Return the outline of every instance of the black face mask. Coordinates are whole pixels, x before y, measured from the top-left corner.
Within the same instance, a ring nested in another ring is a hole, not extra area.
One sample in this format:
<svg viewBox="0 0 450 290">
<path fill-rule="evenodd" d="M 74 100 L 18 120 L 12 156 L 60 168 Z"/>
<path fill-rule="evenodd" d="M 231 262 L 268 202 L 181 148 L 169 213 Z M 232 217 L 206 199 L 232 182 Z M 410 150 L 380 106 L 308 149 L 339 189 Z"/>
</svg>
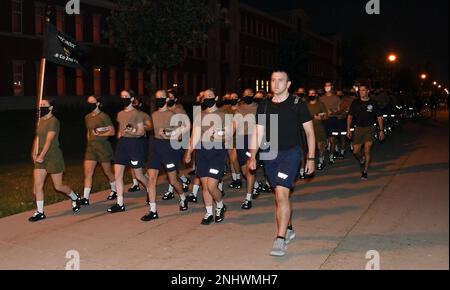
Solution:
<svg viewBox="0 0 450 290">
<path fill-rule="evenodd" d="M 309 96 L 309 101 L 315 101 L 316 100 L 316 96 Z"/>
<path fill-rule="evenodd" d="M 167 103 L 166 99 L 162 98 L 158 99 L 156 99 L 156 106 L 158 109 L 163 108 L 166 104 Z"/>
<path fill-rule="evenodd" d="M 97 108 L 97 104 L 92 103 L 88 103 L 87 105 L 88 109 L 91 113 L 93 111 Z"/>
<path fill-rule="evenodd" d="M 239 101 L 240 100 L 234 99 L 233 100 L 229 100 L 229 104 L 233 106 L 237 105 Z"/>
<path fill-rule="evenodd" d="M 169 100 L 167 103 L 168 107 L 173 107 L 176 103 L 176 101 L 174 100 Z"/>
<path fill-rule="evenodd" d="M 40 111 L 41 117 L 43 117 L 49 114 L 50 112 L 50 111 L 49 107 L 40 107 Z"/>
<path fill-rule="evenodd" d="M 131 98 L 121 98 L 121 103 L 122 107 L 126 108 L 127 107 L 131 104 L 132 100 L 131 102 Z"/>
<path fill-rule="evenodd" d="M 202 107 L 207 108 L 205 109 L 212 108 L 216 103 L 215 99 L 205 99 L 202 104 Z"/>
<path fill-rule="evenodd" d="M 246 96 L 241 99 L 245 102 L 244 103 L 248 104 L 252 104 L 254 101 L 254 97 L 252 96 Z"/>
</svg>

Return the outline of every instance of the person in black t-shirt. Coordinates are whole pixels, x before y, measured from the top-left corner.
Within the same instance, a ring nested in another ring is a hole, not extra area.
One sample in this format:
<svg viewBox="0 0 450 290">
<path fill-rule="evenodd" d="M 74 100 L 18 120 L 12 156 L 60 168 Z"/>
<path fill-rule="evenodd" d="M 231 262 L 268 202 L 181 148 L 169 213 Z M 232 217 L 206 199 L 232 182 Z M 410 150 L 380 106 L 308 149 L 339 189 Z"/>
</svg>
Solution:
<svg viewBox="0 0 450 290">
<path fill-rule="evenodd" d="M 373 144 L 373 137 L 375 134 L 375 129 L 374 124 L 378 122 L 380 131 L 379 134 L 379 140 L 382 141 L 385 139 L 384 130 L 384 124 L 382 114 L 377 102 L 369 98 L 369 91 L 367 86 L 361 84 L 359 91 L 360 99 L 353 101 L 352 105 L 351 105 L 347 121 L 347 137 L 351 140 L 353 136 L 353 154 L 360 163 L 362 172 L 361 180 L 367 180 L 368 176 L 368 171 L 371 160 L 371 151 Z M 354 136 L 352 135 L 351 129 L 352 125 L 356 126 Z M 361 149 L 364 144 L 364 154 L 361 154 Z"/>
<path fill-rule="evenodd" d="M 315 172 L 315 138 L 313 124 L 310 114 L 306 106 L 299 98 L 289 95 L 289 90 L 291 83 L 288 73 L 284 71 L 275 71 L 271 78 L 271 88 L 274 94 L 274 98 L 264 100 L 259 104 L 257 112 L 257 124 L 251 139 L 249 165 L 250 170 L 257 170 L 256 154 L 262 143 L 263 137 L 266 136 L 266 142 L 261 147 L 260 158 L 264 160 L 266 173 L 271 185 L 275 188 L 277 229 L 277 235 L 270 256 L 284 256 L 287 249 L 286 245 L 296 237 L 292 227 L 292 216 L 290 200 L 290 193 L 294 187 L 300 161 L 302 155 L 300 143 L 302 125 L 306 133 L 308 144 L 308 159 L 305 170 L 308 175 Z M 278 116 L 278 124 L 271 122 L 271 115 Z M 265 152 L 266 144 L 270 147 L 269 153 Z M 278 133 L 278 138 L 273 137 L 270 133 Z"/>
</svg>

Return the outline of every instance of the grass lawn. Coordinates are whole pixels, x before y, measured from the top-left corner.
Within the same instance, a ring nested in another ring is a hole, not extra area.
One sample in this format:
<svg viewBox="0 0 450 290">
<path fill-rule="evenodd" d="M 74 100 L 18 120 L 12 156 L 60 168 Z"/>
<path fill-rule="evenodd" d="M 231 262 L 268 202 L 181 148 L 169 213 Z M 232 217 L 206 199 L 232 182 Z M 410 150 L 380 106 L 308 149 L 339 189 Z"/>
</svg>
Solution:
<svg viewBox="0 0 450 290">
<path fill-rule="evenodd" d="M 33 181 L 32 174 L 34 165 L 30 162 L 11 165 L 0 165 L 0 218 L 22 212 L 34 209 L 36 208 L 33 192 Z M 64 178 L 66 184 L 70 186 L 77 193 L 83 195 L 83 168 L 82 161 L 76 160 L 77 161 L 66 160 L 66 170 Z M 63 194 L 54 191 L 50 175 L 46 181 L 44 192 L 45 200 L 46 205 L 69 199 Z M 93 182 L 93 188 L 92 192 L 97 192 L 109 188 L 109 181 L 104 175 L 101 166 L 97 166 Z M 126 182 L 131 182 L 131 177 L 128 170 L 126 178 Z"/>
</svg>

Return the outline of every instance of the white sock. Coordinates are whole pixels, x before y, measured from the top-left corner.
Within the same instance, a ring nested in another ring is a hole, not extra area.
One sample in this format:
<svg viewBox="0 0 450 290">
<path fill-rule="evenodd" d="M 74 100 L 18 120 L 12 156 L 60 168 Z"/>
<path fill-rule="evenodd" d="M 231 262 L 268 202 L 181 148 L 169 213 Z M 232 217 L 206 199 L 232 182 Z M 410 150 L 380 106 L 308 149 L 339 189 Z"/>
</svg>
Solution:
<svg viewBox="0 0 450 290">
<path fill-rule="evenodd" d="M 170 184 L 169 183 L 168 192 L 173 193 L 174 191 L 174 187 Z"/>
<path fill-rule="evenodd" d="M 219 202 L 216 202 L 217 209 L 218 208 L 220 209 L 223 208 L 224 204 L 223 206 L 223 200 Z"/>
<path fill-rule="evenodd" d="M 114 180 L 113 182 L 110 182 L 111 191 L 116 192 L 117 192 L 116 188 L 116 184 Z"/>
<path fill-rule="evenodd" d="M 221 191 L 223 191 L 223 182 L 220 182 L 218 185 L 218 189 Z"/>
<path fill-rule="evenodd" d="M 69 197 L 73 200 L 71 201 L 76 201 L 78 198 L 78 196 L 72 191 L 69 196 L 71 196 Z"/>
<path fill-rule="evenodd" d="M 138 180 L 137 179 L 133 179 L 133 186 L 138 186 L 139 184 Z"/>
<path fill-rule="evenodd" d="M 192 170 L 196 171 L 195 170 L 196 168 L 195 163 L 195 161 L 192 166 Z"/>
<path fill-rule="evenodd" d="M 117 199 L 117 203 L 119 206 L 123 206 L 124 202 L 124 200 L 123 196 L 119 196 L 118 194 Z"/>
<path fill-rule="evenodd" d="M 256 181 L 254 183 L 254 188 L 258 188 L 259 187 L 259 183 L 260 182 Z"/>
<path fill-rule="evenodd" d="M 232 173 L 232 177 L 233 181 L 237 180 L 237 174 L 236 173 Z"/>
<path fill-rule="evenodd" d="M 252 194 L 251 193 L 247 193 L 246 195 L 246 199 L 249 201 L 253 200 L 252 199 Z"/>
<path fill-rule="evenodd" d="M 241 178 L 240 174 L 236 174 L 236 180 L 240 180 Z"/>
<path fill-rule="evenodd" d="M 150 203 L 150 212 L 156 213 L 156 203 Z"/>
<path fill-rule="evenodd" d="M 305 172 L 305 169 L 303 168 L 300 169 L 300 173 L 302 176 Z"/>
<path fill-rule="evenodd" d="M 182 194 L 180 194 L 180 198 L 183 202 L 186 198 L 186 197 L 184 193 Z"/>
<path fill-rule="evenodd" d="M 192 194 L 196 197 L 197 197 L 200 186 L 198 185 L 193 185 L 193 187 Z"/>
<path fill-rule="evenodd" d="M 206 210 L 208 215 L 209 216 L 213 215 L 213 206 L 206 206 Z"/>
<path fill-rule="evenodd" d="M 89 199 L 91 190 L 91 188 L 86 187 L 84 188 L 84 192 L 83 196 L 85 199 Z"/>
<path fill-rule="evenodd" d="M 36 201 L 37 209 L 38 212 L 40 213 L 44 213 L 44 201 Z"/>
<path fill-rule="evenodd" d="M 186 183 L 187 181 L 187 177 L 183 175 L 179 177 L 181 178 L 179 179 L 181 179 L 183 183 Z"/>
</svg>

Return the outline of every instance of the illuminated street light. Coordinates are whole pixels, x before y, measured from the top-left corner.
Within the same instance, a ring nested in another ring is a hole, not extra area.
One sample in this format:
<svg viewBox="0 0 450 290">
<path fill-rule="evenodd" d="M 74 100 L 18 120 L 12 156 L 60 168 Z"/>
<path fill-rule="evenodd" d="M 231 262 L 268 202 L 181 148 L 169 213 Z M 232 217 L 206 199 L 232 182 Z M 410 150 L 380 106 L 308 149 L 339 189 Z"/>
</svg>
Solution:
<svg viewBox="0 0 450 290">
<path fill-rule="evenodd" d="M 436 87 L 437 83 L 436 81 L 432 83 L 434 84 L 432 85 L 435 85 Z"/>
<path fill-rule="evenodd" d="M 388 61 L 392 63 L 396 62 L 398 57 L 397 56 L 396 54 L 390 54 L 388 57 Z"/>
<path fill-rule="evenodd" d="M 419 77 L 422 77 L 420 78 L 424 80 L 427 79 L 428 76 L 425 74 L 423 74 Z"/>
</svg>

